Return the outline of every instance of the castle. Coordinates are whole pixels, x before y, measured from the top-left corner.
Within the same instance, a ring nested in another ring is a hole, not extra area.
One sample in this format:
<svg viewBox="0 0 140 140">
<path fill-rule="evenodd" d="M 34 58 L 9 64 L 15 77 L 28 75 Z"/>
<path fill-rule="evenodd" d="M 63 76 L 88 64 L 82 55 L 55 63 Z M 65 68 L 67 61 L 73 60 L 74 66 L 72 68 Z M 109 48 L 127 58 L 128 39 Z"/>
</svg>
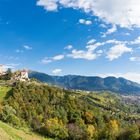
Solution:
<svg viewBox="0 0 140 140">
<path fill-rule="evenodd" d="M 17 72 L 12 78 L 13 80 L 24 81 L 28 81 L 29 80 L 28 71 L 29 70 L 24 69 L 22 70 Z"/>
</svg>

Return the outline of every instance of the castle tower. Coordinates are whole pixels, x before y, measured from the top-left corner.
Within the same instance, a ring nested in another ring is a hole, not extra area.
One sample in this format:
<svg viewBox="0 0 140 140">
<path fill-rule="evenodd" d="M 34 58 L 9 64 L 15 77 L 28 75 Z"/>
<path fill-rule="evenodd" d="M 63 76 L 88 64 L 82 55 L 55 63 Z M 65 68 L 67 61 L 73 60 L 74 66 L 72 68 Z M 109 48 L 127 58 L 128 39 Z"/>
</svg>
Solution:
<svg viewBox="0 0 140 140">
<path fill-rule="evenodd" d="M 26 79 L 30 78 L 28 76 L 28 70 L 25 69 L 21 71 L 21 78 Z"/>
</svg>

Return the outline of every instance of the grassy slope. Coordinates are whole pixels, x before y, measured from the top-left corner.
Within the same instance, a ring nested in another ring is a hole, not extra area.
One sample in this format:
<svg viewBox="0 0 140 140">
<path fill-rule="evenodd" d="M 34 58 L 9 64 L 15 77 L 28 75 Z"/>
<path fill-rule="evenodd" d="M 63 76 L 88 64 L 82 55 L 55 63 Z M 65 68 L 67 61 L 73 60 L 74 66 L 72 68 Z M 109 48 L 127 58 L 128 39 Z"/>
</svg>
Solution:
<svg viewBox="0 0 140 140">
<path fill-rule="evenodd" d="M 33 133 L 28 130 L 19 130 L 10 126 L 9 125 L 4 123 L 0 121 L 0 140 L 51 140 L 51 139 L 40 137 L 42 136 L 38 136 L 38 135 Z"/>
</svg>

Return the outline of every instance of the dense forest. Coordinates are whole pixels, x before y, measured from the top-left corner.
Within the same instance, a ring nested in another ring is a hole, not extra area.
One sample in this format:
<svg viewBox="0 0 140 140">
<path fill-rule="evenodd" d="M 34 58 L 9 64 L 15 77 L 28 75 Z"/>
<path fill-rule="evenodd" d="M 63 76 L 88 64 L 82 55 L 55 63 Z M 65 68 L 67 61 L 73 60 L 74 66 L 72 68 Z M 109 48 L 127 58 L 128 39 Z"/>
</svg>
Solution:
<svg viewBox="0 0 140 140">
<path fill-rule="evenodd" d="M 47 137 L 63 140 L 111 140 L 140 140 L 140 116 L 138 108 L 139 108 L 139 105 L 135 106 L 124 103 L 119 96 L 112 93 L 108 93 L 104 92 L 100 93 L 96 92 L 90 92 L 90 93 L 79 91 L 71 91 L 62 89 L 45 84 L 36 82 L 32 82 L 28 83 L 24 82 L 17 82 L 11 87 L 9 89 L 0 106 L 0 119 L 5 122 L 10 124 L 15 127 L 29 127 L 33 131 Z"/>
</svg>

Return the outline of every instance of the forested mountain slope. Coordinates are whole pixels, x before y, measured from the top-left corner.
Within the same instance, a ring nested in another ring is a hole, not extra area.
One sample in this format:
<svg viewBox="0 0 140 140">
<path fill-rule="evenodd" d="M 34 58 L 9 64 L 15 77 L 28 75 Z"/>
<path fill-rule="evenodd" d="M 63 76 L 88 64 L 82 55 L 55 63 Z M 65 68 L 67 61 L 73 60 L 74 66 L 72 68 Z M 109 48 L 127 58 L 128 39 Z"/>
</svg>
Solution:
<svg viewBox="0 0 140 140">
<path fill-rule="evenodd" d="M 54 76 L 48 75 L 44 73 L 34 72 L 35 71 L 30 71 L 29 73 L 29 77 L 31 78 L 35 78 L 40 81 L 48 83 L 52 85 L 56 85 L 64 88 L 71 89 L 75 89 L 91 91 L 110 91 L 122 94 L 140 94 L 140 84 L 138 84 L 129 80 L 123 78 L 107 77 L 108 78 L 94 77 L 78 76 L 74 75 L 60 76 Z"/>
<path fill-rule="evenodd" d="M 105 139 L 110 140 L 139 140 L 140 136 L 139 132 L 140 128 L 139 123 L 140 118 L 139 109 L 139 105 L 127 104 L 124 103 L 121 97 L 115 94 L 104 92 L 99 93 L 95 92 L 88 93 L 86 92 L 76 92 L 62 89 L 45 84 L 36 82 L 18 82 L 13 85 L 8 91 L 0 105 L 0 118 L 1 120 L 14 126 L 15 127 L 27 127 L 41 135 L 47 137 L 63 140 L 63 139 L 70 140 L 88 140 L 92 139 L 99 140 Z"/>
</svg>

